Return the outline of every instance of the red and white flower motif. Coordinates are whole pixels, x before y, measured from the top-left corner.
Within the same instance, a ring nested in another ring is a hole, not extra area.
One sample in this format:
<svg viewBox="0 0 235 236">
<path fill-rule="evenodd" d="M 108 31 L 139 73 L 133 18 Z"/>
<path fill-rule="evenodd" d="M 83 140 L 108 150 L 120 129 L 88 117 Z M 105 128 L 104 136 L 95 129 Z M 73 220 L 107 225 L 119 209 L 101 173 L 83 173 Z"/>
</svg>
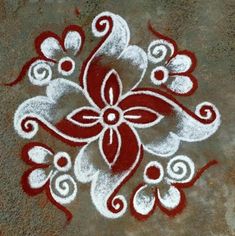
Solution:
<svg viewBox="0 0 235 236">
<path fill-rule="evenodd" d="M 24 67 L 17 80 L 21 80 L 28 70 L 28 76 L 31 83 L 35 85 L 41 86 L 45 86 L 50 82 L 52 78 L 61 77 L 65 77 L 74 76 L 78 71 L 76 64 L 77 55 L 80 53 L 84 43 L 84 34 L 82 29 L 78 26 L 74 25 L 69 25 L 64 31 L 61 38 L 52 32 L 48 31 L 43 33 L 36 38 L 35 43 L 35 47 L 37 52 L 39 56 L 34 58 L 27 63 Z"/>
<path fill-rule="evenodd" d="M 195 166 L 191 159 L 186 156 L 180 155 L 172 158 L 167 164 L 166 171 L 163 167 L 158 161 L 152 161 L 147 164 L 144 171 L 144 182 L 139 184 L 134 191 L 131 198 L 130 203 L 132 213 L 137 219 L 141 220 L 145 220 L 153 214 L 156 207 L 157 206 L 166 214 L 170 216 L 174 216 L 182 211 L 185 206 L 185 195 L 182 188 L 192 187 L 196 181 L 203 173 L 207 169 L 218 162 L 212 161 L 207 164 L 196 173 L 195 172 Z M 164 185 L 168 185 L 167 189 Z"/>
<path fill-rule="evenodd" d="M 119 172 L 129 169 L 135 161 L 140 147 L 140 141 L 134 128 L 143 128 L 150 127 L 157 124 L 161 120 L 163 116 L 158 113 L 157 106 L 151 105 L 151 98 L 146 94 L 141 94 L 129 93 L 122 95 L 123 86 L 118 74 L 115 70 L 111 70 L 106 75 L 100 88 L 101 89 L 93 99 L 91 103 L 95 106 L 88 106 L 79 108 L 71 113 L 63 120 L 57 124 L 57 128 L 66 134 L 72 136 L 79 135 L 82 130 L 83 135 L 87 134 L 87 139 L 98 139 L 100 152 L 108 165 L 109 165 L 113 172 Z M 90 93 L 92 93 L 92 88 L 90 88 Z M 95 86 L 94 89 L 99 90 Z"/>
<path fill-rule="evenodd" d="M 71 213 L 65 208 L 62 205 L 71 203 L 75 198 L 77 194 L 77 185 L 74 179 L 71 174 L 72 166 L 72 161 L 69 155 L 65 152 L 59 152 L 55 154 L 52 149 L 47 146 L 40 143 L 30 143 L 24 146 L 22 153 L 22 159 L 28 164 L 33 167 L 26 171 L 22 177 L 22 185 L 25 192 L 30 195 L 35 195 L 41 193 L 44 189 L 48 197 L 54 204 L 65 212 L 69 221 L 71 217 Z"/>
<path fill-rule="evenodd" d="M 192 74 L 196 66 L 196 58 L 194 54 L 188 50 L 178 51 L 177 46 L 174 40 L 168 38 L 153 30 L 153 29 L 150 25 L 150 29 L 159 39 L 154 41 L 150 43 L 148 50 L 148 60 L 156 66 L 152 71 L 150 77 L 152 82 L 156 85 L 164 85 L 164 88 L 176 95 L 192 95 L 197 88 L 197 80 Z"/>
<path fill-rule="evenodd" d="M 149 61 L 155 63 L 159 67 L 151 74 L 158 77 L 162 68 L 165 80 L 165 73 L 172 78 L 172 85 L 167 84 L 168 88 L 178 94 L 187 94 L 192 92 L 195 85 L 191 72 L 195 66 L 192 54 L 184 52 L 177 52 L 175 44 L 166 39 L 152 42 L 147 56 L 144 50 L 135 45 L 129 45 L 130 37 L 130 32 L 126 21 L 119 16 L 109 12 L 104 12 L 95 17 L 92 23 L 92 31 L 95 37 L 101 37 L 100 41 L 79 69 L 76 55 L 81 50 L 84 39 L 83 31 L 79 27 L 71 26 L 66 28 L 61 39 L 53 33 L 43 33 L 36 41 L 36 47 L 39 57 L 26 64 L 18 80 L 28 71 L 30 77 L 34 66 L 43 65 L 37 69 L 38 76 L 35 80 L 31 78 L 31 83 L 39 85 L 45 85 L 45 95 L 36 96 L 25 101 L 16 110 L 14 118 L 14 127 L 17 133 L 24 138 L 29 139 L 35 137 L 40 126 L 52 135 L 71 146 L 82 147 L 75 160 L 73 170 L 78 181 L 82 183 L 91 182 L 91 198 L 97 210 L 103 215 L 110 218 L 116 218 L 122 216 L 127 208 L 127 202 L 124 196 L 117 195 L 122 186 L 131 178 L 140 164 L 144 153 L 151 153 L 153 160 L 157 156 L 170 158 L 178 149 L 181 142 L 192 142 L 201 141 L 211 136 L 218 128 L 220 124 L 220 115 L 216 107 L 207 101 L 197 105 L 195 112 L 193 112 L 181 104 L 172 96 L 158 89 L 138 87 L 144 77 Z M 159 132 L 159 127 L 164 126 L 167 122 L 171 123 L 165 129 L 166 133 Z M 54 168 L 57 173 L 62 170 L 59 163 L 55 161 Z M 165 62 L 167 56 L 166 45 L 172 50 L 170 58 Z M 97 160 L 101 156 L 104 164 L 101 168 L 97 166 Z M 44 174 L 43 178 L 39 178 L 38 187 L 47 180 Z M 56 72 L 48 72 L 48 78 L 45 70 L 53 68 L 56 64 Z M 121 69 L 120 65 L 124 65 L 128 70 Z M 156 183 L 147 179 L 148 174 L 144 180 Z M 71 75 L 73 80 L 66 79 Z M 174 194 L 179 193 L 173 188 Z M 68 203 L 61 200 L 61 204 Z M 79 82 L 74 80 L 79 77 Z"/>
</svg>

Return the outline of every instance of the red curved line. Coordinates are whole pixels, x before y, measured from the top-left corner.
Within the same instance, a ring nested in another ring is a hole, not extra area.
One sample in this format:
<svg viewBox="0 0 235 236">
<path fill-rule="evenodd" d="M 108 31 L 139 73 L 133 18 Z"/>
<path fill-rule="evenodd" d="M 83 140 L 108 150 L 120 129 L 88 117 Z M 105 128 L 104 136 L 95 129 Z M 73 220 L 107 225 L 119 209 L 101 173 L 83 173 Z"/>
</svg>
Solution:
<svg viewBox="0 0 235 236">
<path fill-rule="evenodd" d="M 25 171 L 21 179 L 21 183 L 23 191 L 28 195 L 30 196 L 34 196 L 40 193 L 45 189 L 46 194 L 51 203 L 57 207 L 57 208 L 61 210 L 65 213 L 67 219 L 67 223 L 72 220 L 72 215 L 70 211 L 66 208 L 60 204 L 55 201 L 50 192 L 49 184 L 49 180 L 47 181 L 45 185 L 40 188 L 36 189 L 32 189 L 29 184 L 28 181 L 28 177 L 31 172 L 36 169 L 40 167 L 38 165 Z"/>
<path fill-rule="evenodd" d="M 157 193 L 156 196 L 157 204 L 160 209 L 166 214 L 171 217 L 173 217 L 178 214 L 182 213 L 182 212 L 186 205 L 186 197 L 184 191 L 183 192 L 182 188 L 187 188 L 192 187 L 195 183 L 207 169 L 216 164 L 218 164 L 219 163 L 215 160 L 213 160 L 209 162 L 204 166 L 200 169 L 198 171 L 195 176 L 190 182 L 186 183 L 176 183 L 171 185 L 175 187 L 176 187 L 180 193 L 180 202 L 178 206 L 176 208 L 172 209 L 168 209 L 161 205 L 160 201 L 158 198 Z"/>
<path fill-rule="evenodd" d="M 61 141 L 68 144 L 69 145 L 74 147 L 83 146 L 87 143 L 84 142 L 72 141 L 65 138 L 60 135 L 50 128 L 40 120 L 35 117 L 29 117 L 25 118 L 22 122 L 26 122 L 28 120 L 36 121 L 39 125 L 53 136 L 57 138 Z M 24 130 L 25 132 L 29 131 L 28 132 L 31 130 Z M 25 128 L 24 126 L 23 128 Z"/>
<path fill-rule="evenodd" d="M 33 58 L 27 62 L 26 62 L 22 68 L 20 73 L 16 80 L 13 81 L 8 83 L 5 83 L 2 85 L 7 86 L 13 86 L 22 81 L 28 70 L 31 64 L 35 62 L 35 61 L 39 59 L 39 57 L 35 57 Z"/>
<path fill-rule="evenodd" d="M 157 195 L 157 188 L 156 190 L 156 202 L 158 203 L 156 203 L 160 210 L 170 217 L 173 217 L 177 215 L 178 214 L 182 213 L 182 212 L 186 206 L 186 202 L 187 202 L 185 194 L 183 191 L 184 190 L 178 189 L 180 193 L 180 201 L 179 205 L 176 208 L 172 209 L 168 209 L 161 205 L 161 203 Z"/>
<path fill-rule="evenodd" d="M 113 21 L 111 17 L 107 16 L 104 16 L 100 18 L 99 21 L 103 19 L 101 18 L 105 18 L 109 21 L 110 27 L 107 33 L 106 34 L 97 45 L 92 51 L 85 61 L 83 62 L 80 75 L 79 78 L 80 86 L 83 87 L 84 87 L 83 80 L 85 70 L 87 66 L 87 65 L 91 59 L 92 57 L 98 50 L 106 40 L 108 38 L 112 31 L 113 27 Z"/>
<path fill-rule="evenodd" d="M 155 30 L 150 21 L 148 21 L 148 29 L 152 34 L 158 38 L 163 39 L 167 41 L 172 44 L 173 44 L 173 45 L 175 49 L 175 51 L 174 56 L 177 50 L 177 45 L 175 41 L 169 37 L 166 36 Z"/>
<path fill-rule="evenodd" d="M 131 195 L 130 202 L 130 211 L 133 216 L 138 220 L 143 221 L 147 220 L 154 212 L 156 208 L 157 204 L 156 197 L 155 198 L 154 205 L 150 212 L 148 214 L 144 215 L 140 213 L 137 212 L 134 207 L 133 203 L 134 197 L 136 193 L 139 189 L 145 185 L 145 183 L 140 183 L 133 191 Z"/>
<path fill-rule="evenodd" d="M 52 196 L 50 192 L 49 183 L 49 179 L 47 182 L 43 187 L 37 189 L 33 189 L 29 186 L 28 179 L 29 174 L 34 170 L 38 168 L 38 166 L 37 166 L 25 171 L 21 179 L 21 183 L 23 191 L 28 195 L 30 196 L 34 196 L 40 193 L 45 189 L 46 194 L 51 203 L 56 206 L 56 207 L 64 212 L 66 216 L 67 220 L 67 222 L 71 221 L 72 217 L 72 215 L 70 211 L 66 208 L 60 204 L 55 201 Z"/>
<path fill-rule="evenodd" d="M 184 183 L 176 183 L 172 185 L 178 188 L 187 188 L 192 187 L 195 183 L 207 169 L 214 165 L 218 164 L 218 161 L 217 160 L 213 160 L 211 161 L 210 161 L 204 166 L 200 169 L 199 169 L 194 177 L 190 182 Z"/>
<path fill-rule="evenodd" d="M 126 176 L 126 177 L 116 188 L 110 196 L 107 202 L 107 206 L 109 210 L 110 209 L 113 212 L 119 211 L 120 210 L 113 209 L 112 202 L 113 199 L 117 194 L 123 185 L 133 176 L 140 164 L 143 158 L 143 147 L 142 144 L 140 147 L 140 151 L 139 156 L 140 154 L 139 160 L 135 167 L 132 170 L 128 176 Z"/>
<path fill-rule="evenodd" d="M 161 90 L 154 88 L 138 88 L 131 91 L 138 92 L 143 92 L 148 91 L 162 95 L 167 98 L 169 99 L 175 103 L 187 113 L 192 117 L 200 122 L 204 124 L 209 124 L 213 122 L 216 118 L 216 114 L 214 110 L 211 110 L 212 113 L 212 117 L 209 119 L 204 118 L 204 119 L 198 116 L 193 112 L 180 103 L 171 95 Z M 203 106 L 202 108 L 204 108 Z M 212 108 L 211 106 L 210 108 Z"/>
<path fill-rule="evenodd" d="M 50 182 L 49 180 L 40 188 L 35 189 L 30 187 L 28 180 L 30 173 L 36 169 L 41 168 L 46 168 L 50 166 L 47 164 L 40 164 L 34 163 L 33 162 L 34 166 L 25 171 L 21 178 L 21 185 L 23 190 L 27 195 L 32 196 L 38 195 L 38 194 L 43 192 L 44 188 L 46 193 L 46 194 L 51 203 L 64 212 L 66 216 L 67 220 L 67 222 L 71 221 L 72 217 L 72 215 L 70 211 L 66 208 L 60 204 L 55 201 L 50 192 L 49 183 Z M 22 150 L 22 159 L 27 163 L 31 165 L 32 165 L 32 162 L 28 161 L 29 156 L 28 155 L 28 150 L 35 146 L 41 146 L 47 148 L 51 151 L 54 152 L 46 145 L 42 144 L 38 142 L 33 142 L 25 145 Z"/>
<path fill-rule="evenodd" d="M 8 83 L 3 83 L 4 86 L 13 86 L 22 81 L 28 70 L 31 64 L 35 62 L 37 60 L 41 60 L 50 61 L 56 63 L 56 61 L 49 58 L 46 58 L 42 53 L 40 48 L 41 44 L 46 38 L 51 37 L 52 37 L 59 41 L 60 44 L 63 50 L 66 51 L 64 47 L 64 39 L 66 35 L 69 31 L 76 31 L 80 34 L 82 41 L 81 46 L 77 54 L 78 55 L 81 51 L 84 45 L 85 37 L 85 36 L 84 32 L 80 26 L 74 25 L 68 25 L 64 30 L 62 34 L 62 39 L 56 34 L 50 31 L 46 31 L 41 33 L 38 37 L 37 36 L 34 43 L 35 47 L 35 50 L 38 54 L 39 56 L 31 59 L 27 62 L 26 62 L 22 68 L 20 73 L 16 80 L 13 81 Z"/>
<path fill-rule="evenodd" d="M 45 57 L 41 50 L 40 45 L 41 47 L 42 42 L 46 39 L 50 37 L 55 38 L 59 43 L 63 50 L 65 51 L 64 45 L 62 40 L 61 39 L 58 35 L 51 31 L 46 31 L 42 32 L 39 36 L 37 36 L 34 42 L 36 52 L 37 52 L 40 57 L 49 59 L 50 60 L 52 59 L 50 58 Z"/>
<path fill-rule="evenodd" d="M 77 7 L 75 7 L 74 12 L 76 16 L 79 16 L 80 14 L 80 9 Z"/>
<path fill-rule="evenodd" d="M 51 203 L 57 207 L 57 208 L 65 213 L 67 220 L 66 224 L 67 223 L 69 223 L 72 219 L 73 215 L 72 214 L 67 208 L 55 201 L 52 195 L 51 194 L 49 186 L 49 182 L 46 186 L 45 190 L 46 192 L 46 194 Z"/>
</svg>

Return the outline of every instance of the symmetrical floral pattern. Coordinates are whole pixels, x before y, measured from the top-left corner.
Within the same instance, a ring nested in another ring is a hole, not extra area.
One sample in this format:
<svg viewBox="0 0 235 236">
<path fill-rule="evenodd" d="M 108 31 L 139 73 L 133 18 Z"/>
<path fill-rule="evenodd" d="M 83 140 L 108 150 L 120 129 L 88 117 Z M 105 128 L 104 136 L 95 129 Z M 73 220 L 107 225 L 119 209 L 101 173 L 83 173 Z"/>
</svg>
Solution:
<svg viewBox="0 0 235 236">
<path fill-rule="evenodd" d="M 161 90 L 157 86 L 176 95 L 191 95 L 197 87 L 197 82 L 192 73 L 196 65 L 195 55 L 188 51 L 179 51 L 174 41 L 154 31 L 158 39 L 153 41 L 149 45 L 147 53 L 138 46 L 129 44 L 130 34 L 128 26 L 124 19 L 117 15 L 109 12 L 104 12 L 95 17 L 92 23 L 92 31 L 95 37 L 101 37 L 100 41 L 79 68 L 79 56 L 85 40 L 85 34 L 79 26 L 70 26 L 65 29 L 61 38 L 52 32 L 43 33 L 35 40 L 35 47 L 39 56 L 26 63 L 16 82 L 21 80 L 27 74 L 30 82 L 34 85 L 45 86 L 45 95 L 36 96 L 25 101 L 16 110 L 14 118 L 14 128 L 19 135 L 26 139 L 36 138 L 39 128 L 43 128 L 50 134 L 73 147 L 81 147 L 75 159 L 64 152 L 54 153 L 49 146 L 38 143 L 31 143 L 24 147 L 22 156 L 25 161 L 33 167 L 23 175 L 22 182 L 24 190 L 31 195 L 41 192 L 45 188 L 52 202 L 68 213 L 67 209 L 62 206 L 67 204 L 76 199 L 78 184 L 91 182 L 91 195 L 92 201 L 98 211 L 106 217 L 115 218 L 122 216 L 127 210 L 127 201 L 123 195 L 118 195 L 119 190 L 131 177 L 136 171 L 146 153 L 151 157 L 150 162 L 146 165 L 143 177 L 144 181 L 133 192 L 130 203 L 131 211 L 136 218 L 145 219 L 153 213 L 156 203 L 165 212 L 171 215 L 178 213 L 184 204 L 185 197 L 181 188 L 192 185 L 198 177 L 193 160 L 183 155 L 173 156 L 177 151 L 181 142 L 192 142 L 201 141 L 211 136 L 218 128 L 220 124 L 220 116 L 216 107 L 208 102 L 203 102 L 197 106 L 194 113 L 180 103 L 171 95 Z M 158 131 L 160 126 L 168 123 L 165 135 Z M 143 80 L 151 83 L 151 87 L 139 87 Z M 161 190 L 162 183 L 169 187 L 167 193 Z M 161 161 L 168 160 L 167 169 L 163 168 Z M 119 66 L 125 64 L 128 68 L 128 73 Z M 147 68 L 152 72 L 147 76 Z"/>
</svg>

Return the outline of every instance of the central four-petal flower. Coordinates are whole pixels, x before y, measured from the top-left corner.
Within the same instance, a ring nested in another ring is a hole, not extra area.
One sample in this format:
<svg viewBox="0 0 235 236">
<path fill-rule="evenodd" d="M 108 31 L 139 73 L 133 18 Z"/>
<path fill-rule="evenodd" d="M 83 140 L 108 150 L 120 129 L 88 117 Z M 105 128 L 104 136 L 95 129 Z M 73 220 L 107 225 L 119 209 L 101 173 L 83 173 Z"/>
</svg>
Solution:
<svg viewBox="0 0 235 236">
<path fill-rule="evenodd" d="M 100 87 L 100 104 L 96 103 L 96 100 L 92 100 L 88 93 L 85 93 L 85 97 L 89 100 L 92 106 L 86 106 L 76 109 L 63 120 L 57 124 L 57 128 L 71 136 L 83 136 L 84 140 L 89 143 L 97 139 L 99 140 L 99 149 L 104 159 L 111 169 L 115 172 L 126 170 L 134 163 L 140 148 L 141 143 L 137 134 L 134 128 L 146 128 L 158 123 L 163 116 L 158 113 L 156 109 L 151 108 L 148 103 L 148 99 L 145 94 L 142 99 L 138 98 L 141 94 L 137 95 L 131 92 L 128 92 L 123 95 L 122 81 L 116 71 L 112 68 L 105 76 Z"/>
</svg>

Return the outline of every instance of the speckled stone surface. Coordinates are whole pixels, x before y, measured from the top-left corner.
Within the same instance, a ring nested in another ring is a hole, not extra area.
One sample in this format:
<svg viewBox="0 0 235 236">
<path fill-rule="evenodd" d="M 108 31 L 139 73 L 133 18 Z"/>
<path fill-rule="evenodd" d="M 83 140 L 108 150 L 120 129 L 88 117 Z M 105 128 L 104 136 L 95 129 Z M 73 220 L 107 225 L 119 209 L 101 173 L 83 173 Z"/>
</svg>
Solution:
<svg viewBox="0 0 235 236">
<path fill-rule="evenodd" d="M 90 1 L 54 0 L 0 0 L 0 60 L 1 82 L 9 82 L 15 79 L 26 61 L 36 55 L 33 45 L 34 40 L 42 31 L 51 30 L 59 35 L 68 24 L 77 24 L 83 27 L 87 35 L 87 45 L 81 61 L 88 55 L 90 49 L 98 42 L 93 39 L 90 28 L 91 21 L 97 14 L 103 11 L 111 11 L 120 15 L 128 22 L 131 32 L 131 43 L 137 44 L 146 50 L 151 36 L 147 30 L 147 22 L 150 21 L 158 31 L 176 40 L 180 49 L 187 49 L 193 51 L 197 56 L 198 64 L 194 74 L 198 79 L 199 87 L 194 96 L 178 99 L 188 107 L 192 109 L 199 103 L 203 101 L 210 101 L 218 107 L 222 116 L 222 123 L 218 131 L 206 141 L 197 143 L 183 143 L 178 152 L 190 156 L 198 166 L 202 166 L 210 160 L 215 159 L 219 161 L 218 165 L 209 169 L 192 188 L 186 189 L 187 205 L 183 213 L 174 218 L 170 218 L 157 209 L 153 216 L 144 222 L 139 222 L 131 216 L 129 210 L 122 218 L 114 220 L 106 219 L 99 214 L 91 202 L 89 192 L 90 184 L 79 186 L 78 200 L 73 202 L 69 207 L 74 216 L 72 222 L 65 226 L 65 215 L 48 201 L 43 193 L 33 197 L 28 197 L 22 190 L 20 184 L 21 175 L 28 167 L 20 158 L 21 147 L 27 142 L 17 135 L 13 128 L 13 116 L 18 105 L 26 99 L 39 94 L 42 90 L 30 85 L 27 79 L 12 88 L 0 86 L 0 177 L 0 235 L 13 236 L 68 236 L 87 235 L 114 236 L 118 235 L 135 236 L 226 236 L 235 235 L 235 108 L 235 59 L 234 55 L 235 41 L 235 2 L 231 0 L 147 0 Z M 76 155 L 77 150 L 70 147 L 49 136 L 45 131 L 41 131 L 36 139 L 51 146 L 56 150 L 66 151 L 72 155 Z M 139 181 L 143 167 L 141 167 L 130 181 L 122 188 L 121 193 L 127 196 Z M 75 8 L 79 8 L 80 14 L 76 14 Z"/>
</svg>

